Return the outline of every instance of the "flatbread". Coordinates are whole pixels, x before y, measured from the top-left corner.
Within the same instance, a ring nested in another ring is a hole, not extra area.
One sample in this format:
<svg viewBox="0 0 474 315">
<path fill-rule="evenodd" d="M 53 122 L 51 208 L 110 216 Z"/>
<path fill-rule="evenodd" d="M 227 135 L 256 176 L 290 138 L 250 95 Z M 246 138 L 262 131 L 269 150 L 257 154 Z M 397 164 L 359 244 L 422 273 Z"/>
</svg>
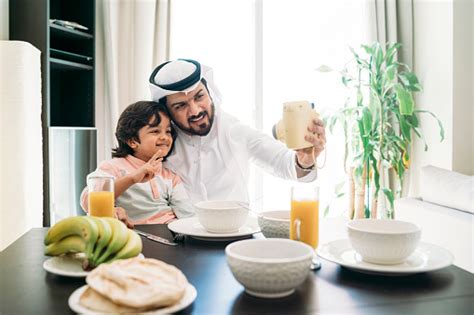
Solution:
<svg viewBox="0 0 474 315">
<path fill-rule="evenodd" d="M 82 294 L 79 299 L 79 304 L 87 308 L 96 312 L 104 313 L 123 314 L 136 314 L 134 313 L 145 311 L 144 309 L 137 309 L 119 305 L 114 303 L 107 298 L 101 295 L 91 288 L 92 287 L 87 286 L 86 290 Z"/>
<path fill-rule="evenodd" d="M 155 259 L 134 257 L 129 259 L 117 261 L 110 264 L 102 264 L 91 272 L 86 279 L 87 284 L 95 291 L 107 299 L 118 305 L 142 310 L 146 310 L 169 306 L 175 304 L 184 296 L 186 288 L 188 285 L 187 279 L 181 271 L 175 267 Z"/>
</svg>

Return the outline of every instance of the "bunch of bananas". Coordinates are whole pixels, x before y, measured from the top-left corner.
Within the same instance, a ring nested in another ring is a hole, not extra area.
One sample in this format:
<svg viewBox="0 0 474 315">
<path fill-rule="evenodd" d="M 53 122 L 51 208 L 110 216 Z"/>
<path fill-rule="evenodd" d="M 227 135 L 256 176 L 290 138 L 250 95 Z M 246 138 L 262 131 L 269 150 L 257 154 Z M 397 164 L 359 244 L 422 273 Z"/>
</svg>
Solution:
<svg viewBox="0 0 474 315">
<path fill-rule="evenodd" d="M 81 252 L 85 253 L 87 259 L 83 265 L 85 269 L 90 269 L 95 267 L 104 262 L 108 263 L 120 259 L 124 259 L 137 256 L 142 251 L 142 242 L 140 236 L 132 230 L 128 229 L 124 223 L 114 218 L 86 216 L 76 216 L 64 219 L 58 222 L 48 230 L 47 234 L 44 241 L 45 246 L 45 255 L 52 256 L 56 256 L 69 253 L 77 253 Z"/>
</svg>

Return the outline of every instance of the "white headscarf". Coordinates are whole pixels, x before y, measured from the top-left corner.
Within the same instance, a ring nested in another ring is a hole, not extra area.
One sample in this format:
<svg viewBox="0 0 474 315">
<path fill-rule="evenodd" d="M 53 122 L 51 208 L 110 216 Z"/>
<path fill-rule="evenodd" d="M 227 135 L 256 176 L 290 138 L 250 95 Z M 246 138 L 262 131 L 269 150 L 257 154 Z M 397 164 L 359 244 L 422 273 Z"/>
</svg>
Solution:
<svg viewBox="0 0 474 315">
<path fill-rule="evenodd" d="M 221 95 L 214 82 L 212 68 L 202 65 L 198 62 L 190 59 L 178 59 L 163 63 L 156 68 L 151 75 L 149 80 L 152 99 L 154 101 L 158 101 L 162 98 L 169 95 L 181 92 L 188 93 L 196 88 L 203 78 L 206 80 L 208 89 L 214 102 L 216 105 L 221 103 Z"/>
</svg>

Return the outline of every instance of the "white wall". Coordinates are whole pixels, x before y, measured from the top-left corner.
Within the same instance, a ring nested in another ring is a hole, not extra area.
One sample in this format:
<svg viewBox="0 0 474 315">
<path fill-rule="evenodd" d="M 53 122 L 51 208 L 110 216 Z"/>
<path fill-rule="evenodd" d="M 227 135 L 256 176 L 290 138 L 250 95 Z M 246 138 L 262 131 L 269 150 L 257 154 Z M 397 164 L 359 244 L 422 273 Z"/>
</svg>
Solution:
<svg viewBox="0 0 474 315">
<path fill-rule="evenodd" d="M 420 140 L 415 141 L 412 153 L 412 163 L 410 171 L 410 195 L 419 195 L 419 173 L 422 166 L 429 164 L 448 169 L 452 169 L 453 141 L 453 113 L 452 109 L 453 97 L 453 50 L 452 46 L 453 38 L 453 6 L 451 1 L 444 0 L 438 1 L 414 0 L 414 71 L 418 76 L 424 88 L 423 92 L 415 94 L 415 100 L 418 108 L 430 110 L 440 118 L 444 125 L 446 138 L 441 144 L 437 122 L 428 115 L 422 115 L 421 124 L 429 150 L 424 153 L 424 143 Z"/>
<path fill-rule="evenodd" d="M 9 38 L 9 14 L 8 16 L 9 7 L 8 2 L 9 4 L 9 0 L 0 0 L 0 40 L 8 40 Z"/>
<path fill-rule="evenodd" d="M 454 0 L 453 21 L 454 44 L 453 75 L 453 153 L 453 170 L 459 172 L 466 174 L 474 175 L 473 134 L 474 131 L 472 126 L 474 101 L 473 95 L 474 83 L 473 70 L 474 64 L 473 60 L 474 52 L 473 48 L 474 42 L 474 25 L 473 21 L 474 13 L 474 5 L 472 0 Z"/>
<path fill-rule="evenodd" d="M 29 43 L 17 41 L 0 41 L 0 147 L 0 251 L 23 234 L 32 228 L 42 226 L 43 187 L 41 113 L 41 86 L 40 51 Z"/>
<path fill-rule="evenodd" d="M 425 153 L 423 142 L 419 140 L 415 141 L 412 156 L 412 165 L 410 177 L 410 195 L 417 196 L 419 191 L 419 171 L 421 167 L 430 164 L 447 169 L 470 175 L 474 175 L 473 134 L 473 108 L 474 104 L 473 93 L 473 60 L 474 28 L 472 18 L 474 14 L 474 5 L 472 0 L 441 0 L 437 1 L 423 0 L 414 0 L 414 46 L 415 62 L 414 69 L 424 87 L 424 91 L 415 96 L 418 108 L 430 110 L 440 118 L 445 129 L 445 140 L 440 144 L 437 122 L 426 114 L 422 119 L 421 123 L 429 150 Z"/>
</svg>

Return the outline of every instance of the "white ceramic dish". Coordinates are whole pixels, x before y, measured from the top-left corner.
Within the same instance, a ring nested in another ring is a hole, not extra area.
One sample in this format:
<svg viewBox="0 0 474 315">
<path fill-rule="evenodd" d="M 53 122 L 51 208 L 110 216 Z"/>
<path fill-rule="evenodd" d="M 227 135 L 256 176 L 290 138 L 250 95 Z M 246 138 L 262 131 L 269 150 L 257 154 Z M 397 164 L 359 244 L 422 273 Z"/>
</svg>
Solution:
<svg viewBox="0 0 474 315">
<path fill-rule="evenodd" d="M 270 239 L 257 239 L 238 241 L 227 246 L 225 250 L 227 261 L 232 273 L 237 281 L 244 286 L 247 293 L 256 297 L 269 298 L 279 298 L 292 294 L 295 290 L 307 277 L 309 273 L 314 251 L 311 247 L 301 242 L 286 239 L 272 238 Z"/>
<path fill-rule="evenodd" d="M 259 213 L 258 218 L 258 223 L 261 229 L 263 235 L 267 238 L 289 238 L 290 224 L 290 210 L 278 210 L 276 211 L 267 211 Z"/>
<path fill-rule="evenodd" d="M 211 241 L 224 241 L 233 240 L 249 236 L 260 231 L 256 218 L 252 216 L 249 216 L 246 223 L 236 232 L 232 233 L 211 233 L 206 230 L 198 221 L 197 217 L 186 218 L 174 221 L 168 225 L 169 229 L 174 232 L 190 236 L 196 239 Z"/>
<path fill-rule="evenodd" d="M 195 299 L 197 295 L 197 291 L 193 285 L 189 284 L 186 289 L 185 294 L 182 299 L 175 304 L 167 307 L 149 311 L 145 313 L 139 313 L 142 314 L 151 314 L 155 315 L 162 314 L 169 314 L 177 312 L 184 309 L 192 303 Z M 87 288 L 87 284 L 74 291 L 71 295 L 68 300 L 69 307 L 78 314 L 98 315 L 104 313 L 98 313 L 83 306 L 79 302 L 80 297 Z"/>
<path fill-rule="evenodd" d="M 423 242 L 420 242 L 418 248 L 403 263 L 394 265 L 385 265 L 369 263 L 362 260 L 361 256 L 353 249 L 348 239 L 341 239 L 320 246 L 317 252 L 320 257 L 338 264 L 342 266 L 359 272 L 373 274 L 389 276 L 401 276 L 438 270 L 446 267 L 452 264 L 453 260 L 453 256 L 448 250 L 436 245 Z"/>
<path fill-rule="evenodd" d="M 198 219 L 201 224 L 208 232 L 220 234 L 226 233 L 228 234 L 238 232 L 240 228 L 244 225 L 247 219 L 249 211 L 247 207 L 240 202 L 223 200 L 211 200 L 207 201 L 203 201 L 199 202 L 194 205 Z"/>
<path fill-rule="evenodd" d="M 58 275 L 62 276 L 73 277 L 86 277 L 89 273 L 89 271 L 83 271 L 82 264 L 85 257 L 82 253 L 73 255 L 59 256 L 49 258 L 43 263 L 43 267 L 47 272 Z"/>
<path fill-rule="evenodd" d="M 77 253 L 79 254 L 52 257 L 43 262 L 43 268 L 48 272 L 57 275 L 69 277 L 73 277 L 80 278 L 85 277 L 91 272 L 82 270 L 82 263 L 86 256 L 82 253 Z M 139 254 L 139 257 L 144 257 L 143 254 Z"/>
<path fill-rule="evenodd" d="M 419 243 L 421 236 L 421 230 L 419 226 L 413 223 L 404 221 L 396 220 L 370 219 L 359 219 L 347 222 L 347 228 L 348 236 L 352 246 L 361 256 L 364 261 L 376 264 L 399 264 L 403 262 L 412 254 Z"/>
</svg>

